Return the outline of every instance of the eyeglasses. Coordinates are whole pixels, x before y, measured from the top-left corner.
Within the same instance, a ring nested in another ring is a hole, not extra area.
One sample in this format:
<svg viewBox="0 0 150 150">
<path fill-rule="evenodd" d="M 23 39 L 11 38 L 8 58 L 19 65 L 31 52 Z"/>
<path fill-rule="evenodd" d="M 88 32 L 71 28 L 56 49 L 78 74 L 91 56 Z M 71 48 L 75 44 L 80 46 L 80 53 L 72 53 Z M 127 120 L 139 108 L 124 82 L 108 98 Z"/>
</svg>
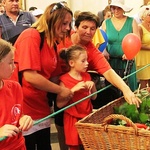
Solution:
<svg viewBox="0 0 150 150">
<path fill-rule="evenodd" d="M 55 4 L 51 11 L 49 12 L 52 13 L 58 9 L 64 8 L 65 6 L 62 2 L 58 2 L 60 3 Z"/>
</svg>

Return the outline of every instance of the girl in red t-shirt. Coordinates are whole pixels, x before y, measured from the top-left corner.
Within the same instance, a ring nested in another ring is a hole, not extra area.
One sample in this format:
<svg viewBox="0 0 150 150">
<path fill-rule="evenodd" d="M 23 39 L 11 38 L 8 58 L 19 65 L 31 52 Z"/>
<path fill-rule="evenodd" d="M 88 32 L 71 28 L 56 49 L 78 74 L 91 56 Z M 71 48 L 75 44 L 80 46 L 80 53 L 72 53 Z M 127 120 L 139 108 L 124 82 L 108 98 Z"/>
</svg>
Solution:
<svg viewBox="0 0 150 150">
<path fill-rule="evenodd" d="M 27 130 L 33 125 L 33 121 L 30 116 L 27 115 L 23 115 L 22 108 L 23 94 L 20 86 L 19 83 L 15 82 L 16 81 L 7 80 L 11 75 L 13 72 L 15 68 L 14 61 L 14 47 L 9 43 L 1 39 L 0 40 L 0 113 L 0 141 L 0 149 L 3 150 L 11 150 L 9 149 L 18 150 L 26 150 L 24 137 L 22 136 L 22 132 L 20 131 L 25 131 Z"/>
<path fill-rule="evenodd" d="M 60 57 L 64 59 L 70 67 L 70 71 L 60 77 L 60 86 L 69 88 L 74 94 L 73 98 L 69 97 L 66 99 L 62 98 L 58 93 L 57 100 L 57 106 L 60 107 L 71 104 L 85 97 L 94 92 L 96 92 L 96 88 L 94 83 L 91 79 L 90 75 L 86 72 L 88 67 L 87 54 L 86 50 L 80 46 L 76 45 L 69 47 L 68 50 L 64 50 L 60 53 Z M 75 127 L 75 123 L 80 119 L 92 112 L 92 108 L 91 99 L 93 100 L 96 99 L 96 94 L 82 102 L 64 111 L 64 129 L 65 133 L 66 143 L 69 146 L 70 150 L 79 150 L 79 146 L 81 143 L 77 131 Z"/>
</svg>

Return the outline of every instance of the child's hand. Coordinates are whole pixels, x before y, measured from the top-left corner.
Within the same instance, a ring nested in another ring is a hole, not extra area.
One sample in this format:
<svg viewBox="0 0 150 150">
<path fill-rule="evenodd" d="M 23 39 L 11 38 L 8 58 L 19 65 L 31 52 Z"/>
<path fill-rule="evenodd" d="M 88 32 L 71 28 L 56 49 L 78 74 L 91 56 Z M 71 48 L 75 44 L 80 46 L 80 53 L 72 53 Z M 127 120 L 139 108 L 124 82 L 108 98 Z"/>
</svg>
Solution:
<svg viewBox="0 0 150 150">
<path fill-rule="evenodd" d="M 33 121 L 31 117 L 27 115 L 25 115 L 21 117 L 19 121 L 19 126 L 20 124 L 19 128 L 20 130 L 25 131 L 29 130 L 33 125 Z"/>
<path fill-rule="evenodd" d="M 86 81 L 85 84 L 86 84 L 86 88 L 91 92 L 89 93 L 93 93 L 97 91 L 95 85 L 96 84 L 92 81 Z M 93 100 L 95 100 L 97 96 L 97 94 L 95 94 L 90 98 Z"/>
<path fill-rule="evenodd" d="M 0 128 L 0 137 L 5 137 L 3 136 L 11 137 L 16 136 L 19 132 L 20 131 L 16 126 L 8 124 L 6 124 Z"/>
<path fill-rule="evenodd" d="M 95 83 L 92 81 L 86 81 L 85 84 L 86 84 L 86 88 L 90 91 L 92 90 L 93 86 L 95 86 Z"/>
<path fill-rule="evenodd" d="M 70 90 L 73 92 L 79 91 L 79 90 L 87 88 L 86 87 L 86 83 L 83 81 L 82 81 L 78 83 Z"/>
</svg>

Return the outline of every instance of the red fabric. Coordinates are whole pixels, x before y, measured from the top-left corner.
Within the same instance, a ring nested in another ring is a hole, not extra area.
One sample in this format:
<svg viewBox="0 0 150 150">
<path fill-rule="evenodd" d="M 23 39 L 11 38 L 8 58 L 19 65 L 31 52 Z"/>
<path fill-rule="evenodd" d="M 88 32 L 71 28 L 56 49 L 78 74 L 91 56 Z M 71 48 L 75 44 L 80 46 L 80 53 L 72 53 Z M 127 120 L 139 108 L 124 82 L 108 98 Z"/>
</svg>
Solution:
<svg viewBox="0 0 150 150">
<path fill-rule="evenodd" d="M 103 74 L 104 73 L 111 68 L 108 62 L 100 51 L 94 46 L 92 42 L 90 42 L 86 45 L 85 46 L 85 47 L 87 51 L 88 55 L 88 59 L 89 65 L 88 70 L 92 70 L 96 71 L 100 74 Z M 58 46 L 58 55 L 60 52 L 63 48 L 67 48 L 71 46 L 72 44 L 71 39 L 67 38 L 66 39 L 65 45 L 62 43 L 61 42 Z M 62 71 L 62 73 L 64 73 L 68 71 L 66 64 L 62 59 L 59 59 L 61 65 Z"/>
<path fill-rule="evenodd" d="M 64 127 L 66 140 L 66 144 L 69 145 L 78 145 L 80 142 L 77 131 L 75 125 L 76 122 L 80 119 L 88 115 L 92 110 L 92 106 L 90 98 L 88 98 L 82 102 L 64 111 Z M 65 86 L 66 87 L 70 89 L 76 85 L 76 84 L 80 81 L 73 78 L 67 73 L 67 74 L 62 75 L 60 78 L 61 81 Z M 73 99 L 69 101 L 68 105 L 73 103 L 89 95 L 90 93 L 90 91 L 88 90 L 81 90 L 76 92 L 75 91 Z M 82 78 L 84 79 L 80 80 L 85 82 L 87 81 L 90 81 L 91 79 L 90 75 L 87 73 L 82 73 Z"/>
<path fill-rule="evenodd" d="M 22 94 L 20 85 L 16 82 L 7 80 L 4 80 L 4 85 L 2 89 L 0 91 L 0 113 L 0 127 L 1 127 L 6 124 L 14 124 L 18 125 L 18 122 L 20 118 L 17 118 L 18 114 L 20 117 L 22 114 L 21 106 L 22 106 L 23 95 Z M 20 133 L 15 136 L 10 138 L 7 137 L 5 140 L 1 141 L 0 142 L 0 150 L 12 150 L 10 149 L 17 150 L 25 150 L 25 143 L 24 138 L 22 135 L 22 133 Z"/>
<path fill-rule="evenodd" d="M 42 48 L 40 51 L 40 39 L 41 41 L 40 35 L 37 30 L 30 28 L 22 32 L 15 44 L 16 49 L 15 54 L 15 62 L 18 63 L 18 67 L 19 71 L 23 71 L 28 69 L 38 71 L 38 73 L 45 77 L 45 78 L 50 79 L 51 75 L 56 68 L 57 66 L 57 56 L 55 51 L 54 48 L 50 48 L 48 47 L 46 39 L 44 39 L 44 43 Z M 23 78 L 22 85 L 24 97 L 24 105 L 23 109 L 25 114 L 30 115 L 34 120 L 43 118 L 44 117 L 50 114 L 50 109 L 48 104 L 47 93 L 47 92 L 40 90 L 37 89 L 32 86 L 28 83 Z"/>
</svg>

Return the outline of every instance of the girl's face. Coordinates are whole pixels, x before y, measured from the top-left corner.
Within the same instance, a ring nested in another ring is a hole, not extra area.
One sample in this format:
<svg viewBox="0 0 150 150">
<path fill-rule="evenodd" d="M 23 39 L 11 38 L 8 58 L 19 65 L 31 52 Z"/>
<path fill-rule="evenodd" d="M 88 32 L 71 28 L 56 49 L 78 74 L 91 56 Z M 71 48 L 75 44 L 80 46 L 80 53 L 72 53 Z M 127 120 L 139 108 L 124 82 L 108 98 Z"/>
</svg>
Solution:
<svg viewBox="0 0 150 150">
<path fill-rule="evenodd" d="M 72 17 L 70 13 L 67 13 L 64 19 L 63 18 L 63 22 L 62 25 L 55 30 L 56 34 L 56 38 L 58 39 L 62 39 L 67 33 L 70 29 L 71 27 L 71 25 Z"/>
<path fill-rule="evenodd" d="M 79 36 L 80 41 L 78 41 L 82 44 L 86 44 L 90 41 L 91 41 L 96 31 L 96 26 L 95 22 L 86 20 L 84 21 L 82 21 L 79 26 L 76 30 L 76 32 Z"/>
<path fill-rule="evenodd" d="M 85 52 L 83 52 L 78 56 L 79 57 L 74 60 L 71 60 L 71 67 L 73 68 L 78 72 L 86 72 L 88 67 L 88 63 L 87 58 L 88 58 L 86 50 Z"/>
<path fill-rule="evenodd" d="M 10 77 L 14 71 L 15 67 L 14 62 L 14 53 L 15 52 L 11 51 L 0 61 L 0 79 L 6 79 L 10 78 Z"/>
</svg>

